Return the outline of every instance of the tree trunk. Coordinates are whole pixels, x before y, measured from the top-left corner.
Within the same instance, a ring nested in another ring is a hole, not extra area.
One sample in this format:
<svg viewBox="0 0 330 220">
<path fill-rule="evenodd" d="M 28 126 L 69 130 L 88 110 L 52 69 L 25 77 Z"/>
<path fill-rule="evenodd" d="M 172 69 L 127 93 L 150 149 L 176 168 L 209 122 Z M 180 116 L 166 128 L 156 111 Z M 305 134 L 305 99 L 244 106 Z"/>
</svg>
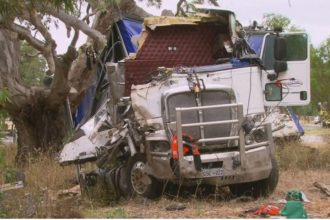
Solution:
<svg viewBox="0 0 330 220">
<path fill-rule="evenodd" d="M 60 107 L 53 109 L 49 109 L 41 103 L 36 103 L 36 105 L 23 107 L 22 111 L 18 114 L 11 114 L 11 118 L 12 118 L 17 130 L 18 138 L 17 142 L 18 144 L 18 149 L 17 153 L 16 160 L 18 164 L 27 162 L 29 158 L 40 153 L 49 152 L 47 153 L 52 153 L 56 152 L 60 150 L 63 144 L 63 140 L 70 135 L 70 126 L 69 121 L 66 114 L 64 105 Z"/>
<path fill-rule="evenodd" d="M 46 88 L 30 88 L 21 83 L 18 70 L 19 62 L 19 43 L 17 34 L 8 30 L 0 28 L 0 89 L 8 91 L 8 101 L 0 104 L 0 108 L 8 112 L 16 127 L 18 134 L 18 143 L 17 162 L 22 163 L 26 162 L 29 156 L 37 152 L 45 152 L 51 150 L 58 150 L 61 148 L 63 139 L 69 134 L 70 127 L 68 118 L 65 109 L 65 100 L 61 101 L 57 98 L 53 98 L 53 100 L 49 100 L 50 91 Z M 57 104 L 51 105 L 52 101 Z"/>
</svg>

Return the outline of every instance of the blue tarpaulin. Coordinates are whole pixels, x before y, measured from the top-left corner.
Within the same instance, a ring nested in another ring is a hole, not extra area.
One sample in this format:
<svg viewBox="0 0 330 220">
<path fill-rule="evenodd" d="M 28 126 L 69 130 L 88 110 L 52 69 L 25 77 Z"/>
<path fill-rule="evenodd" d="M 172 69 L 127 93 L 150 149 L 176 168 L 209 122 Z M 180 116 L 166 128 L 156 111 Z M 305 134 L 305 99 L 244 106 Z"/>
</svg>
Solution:
<svg viewBox="0 0 330 220">
<path fill-rule="evenodd" d="M 135 45 L 132 43 L 131 38 L 136 35 L 138 35 L 141 33 L 143 26 L 142 22 L 141 22 L 125 18 L 117 22 L 118 26 L 124 42 L 124 44 L 128 54 L 136 52 L 137 49 Z M 73 116 L 74 125 L 77 126 L 85 122 L 91 115 L 90 115 L 93 103 L 95 98 L 97 84 L 95 83 L 89 88 L 88 88 L 84 97 Z"/>
<path fill-rule="evenodd" d="M 133 36 L 138 35 L 141 33 L 143 26 L 141 22 L 129 19 L 123 19 L 117 22 L 121 34 L 128 54 L 131 53 L 135 53 L 137 49 L 136 47 L 137 46 L 133 44 L 131 40 Z"/>
<path fill-rule="evenodd" d="M 80 124 L 80 122 L 85 121 L 85 116 L 88 116 L 88 114 L 90 111 L 91 107 L 93 103 L 94 98 L 96 89 L 96 85 L 92 85 L 89 89 L 86 90 L 86 93 L 83 99 L 80 103 L 74 115 L 73 116 L 73 120 L 74 126 L 76 126 Z"/>
<path fill-rule="evenodd" d="M 304 135 L 304 130 L 300 123 L 299 119 L 295 113 L 293 112 L 292 108 L 288 107 L 288 110 L 298 130 L 301 135 Z"/>
</svg>

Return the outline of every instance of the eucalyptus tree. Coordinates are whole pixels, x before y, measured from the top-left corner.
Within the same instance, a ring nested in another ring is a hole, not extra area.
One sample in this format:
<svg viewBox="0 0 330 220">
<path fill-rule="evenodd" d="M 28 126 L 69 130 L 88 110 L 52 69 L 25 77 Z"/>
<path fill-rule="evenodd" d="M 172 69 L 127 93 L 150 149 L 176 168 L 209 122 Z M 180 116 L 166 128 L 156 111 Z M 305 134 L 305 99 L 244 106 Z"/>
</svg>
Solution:
<svg viewBox="0 0 330 220">
<path fill-rule="evenodd" d="M 73 103 L 79 103 L 79 99 L 88 87 L 95 72 L 94 66 L 87 66 L 86 60 L 90 50 L 95 56 L 103 49 L 107 42 L 106 37 L 108 27 L 119 17 L 122 11 L 141 16 L 149 15 L 142 10 L 138 8 L 133 0 L 109 1 L 92 0 L 88 1 L 60 0 L 0 0 L 0 90 L 8 95 L 6 99 L 0 103 L 0 108 L 8 112 L 17 128 L 18 136 L 18 148 L 17 161 L 24 162 L 28 156 L 36 151 L 46 151 L 51 148 L 56 150 L 61 147 L 63 139 L 67 133 L 67 122 L 64 116 L 64 104 L 69 96 Z M 20 45 L 23 40 L 38 51 L 47 62 L 48 74 L 53 76 L 51 84 L 47 86 L 31 86 L 22 80 L 22 73 L 25 71 L 20 69 Z M 67 29 L 67 35 L 71 37 L 71 42 L 63 56 L 56 53 L 57 44 L 62 42 L 56 42 L 50 31 L 50 26 L 57 22 L 63 22 Z M 86 44 L 77 51 L 75 46 L 79 37 L 79 32 L 85 33 L 88 37 Z M 82 9 L 86 9 L 86 13 L 82 16 Z"/>
<path fill-rule="evenodd" d="M 120 18 L 122 13 L 143 17 L 150 16 L 143 9 L 138 7 L 134 0 L 0 0 L 0 92 L 7 94 L 6 99 L 0 103 L 0 110 L 5 110 L 11 117 L 17 129 L 18 135 L 18 148 L 17 161 L 23 162 L 36 151 L 58 150 L 62 145 L 63 139 L 68 132 L 67 127 L 67 121 L 64 116 L 64 104 L 68 98 L 75 109 L 85 91 L 90 85 L 95 75 L 98 56 L 107 43 L 107 33 L 112 24 Z M 29 84 L 21 78 L 25 70 L 20 69 L 20 48 L 21 42 L 25 42 L 38 51 L 37 56 L 42 56 L 47 63 L 47 75 L 52 76 L 51 84 L 43 85 Z M 63 43 L 55 40 L 50 29 L 52 25 L 56 26 L 60 21 L 65 25 L 70 42 L 66 52 L 58 56 L 56 49 L 58 44 Z M 77 50 L 76 45 L 81 32 L 88 36 L 86 43 Z M 160 6 L 162 0 L 145 0 L 150 4 Z M 178 0 L 179 9 L 182 3 L 187 2 Z M 85 60 L 92 59 L 97 61 L 90 63 Z M 217 1 L 212 0 L 211 4 Z M 197 2 L 204 2 L 203 0 Z"/>
</svg>

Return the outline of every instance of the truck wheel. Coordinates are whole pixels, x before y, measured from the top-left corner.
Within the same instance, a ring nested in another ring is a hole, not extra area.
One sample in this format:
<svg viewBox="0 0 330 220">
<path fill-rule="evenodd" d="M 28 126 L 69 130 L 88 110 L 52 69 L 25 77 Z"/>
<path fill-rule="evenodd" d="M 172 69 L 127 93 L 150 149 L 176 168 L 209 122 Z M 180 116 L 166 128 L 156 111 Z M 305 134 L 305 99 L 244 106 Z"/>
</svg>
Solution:
<svg viewBox="0 0 330 220">
<path fill-rule="evenodd" d="M 242 195 L 251 196 L 257 198 L 263 196 L 263 197 L 267 197 L 273 193 L 276 188 L 278 182 L 279 176 L 279 172 L 276 159 L 272 157 L 272 169 L 269 177 L 265 179 L 259 181 L 247 183 L 234 184 L 229 186 L 231 193 L 235 195 L 236 196 L 244 196 Z"/>
<path fill-rule="evenodd" d="M 159 181 L 155 178 L 147 174 L 144 170 L 146 166 L 146 159 L 145 155 L 141 154 L 136 154 L 128 160 L 127 167 L 127 175 L 128 175 L 127 179 L 129 183 L 131 189 L 133 193 L 131 194 L 136 194 L 152 199 L 159 197 L 162 193 L 162 185 L 160 181 Z"/>
</svg>

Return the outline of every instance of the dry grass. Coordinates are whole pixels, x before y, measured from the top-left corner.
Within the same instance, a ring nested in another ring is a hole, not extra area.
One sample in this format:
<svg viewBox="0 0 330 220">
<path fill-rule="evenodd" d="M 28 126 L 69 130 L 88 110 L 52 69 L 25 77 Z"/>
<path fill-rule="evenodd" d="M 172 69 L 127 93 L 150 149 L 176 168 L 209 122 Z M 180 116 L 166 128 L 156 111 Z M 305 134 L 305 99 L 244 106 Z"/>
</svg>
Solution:
<svg viewBox="0 0 330 220">
<path fill-rule="evenodd" d="M 246 217 L 255 218 L 255 216 L 245 216 L 244 211 L 254 208 L 259 207 L 264 204 L 273 204 L 283 209 L 284 204 L 278 204 L 277 201 L 284 198 L 288 190 L 293 189 L 297 189 L 303 191 L 311 202 L 304 205 L 310 217 L 325 218 L 330 214 L 330 199 L 325 197 L 319 190 L 313 187 L 313 183 L 317 181 L 330 184 L 330 173 L 324 170 L 312 171 L 291 170 L 289 171 L 282 171 L 280 175 L 280 180 L 276 191 L 268 198 L 261 198 L 257 200 L 245 202 L 238 199 L 222 199 L 211 197 L 205 199 L 185 198 L 171 198 L 167 196 L 163 196 L 160 200 L 154 201 L 138 197 L 129 201 L 124 201 L 112 207 L 108 207 L 89 209 L 84 209 L 84 215 L 88 218 L 122 218 L 126 217 L 135 218 L 237 218 Z M 180 211 L 167 211 L 165 207 L 174 203 L 181 203 L 187 208 Z"/>
<path fill-rule="evenodd" d="M 8 145 L 6 146 L 0 145 L 0 185 L 5 183 L 6 181 L 6 172 L 13 170 L 15 168 L 15 164 L 14 164 L 16 152 L 16 147 L 13 145 Z"/>
<path fill-rule="evenodd" d="M 305 129 L 305 135 L 309 136 L 310 135 L 325 136 L 329 136 L 330 134 L 330 129 L 326 128 L 318 127 L 314 128 L 316 127 L 311 127 L 313 128 L 309 128 Z"/>
<path fill-rule="evenodd" d="M 66 167 L 60 166 L 58 162 L 53 158 L 46 156 L 41 156 L 32 163 L 29 164 L 24 170 L 25 176 L 26 174 L 27 189 L 32 190 L 44 190 L 42 189 L 56 190 L 65 189 L 72 186 L 74 180 L 75 174 L 73 167 L 64 166 Z"/>
<path fill-rule="evenodd" d="M 0 205 L 6 212 L 6 217 L 23 218 L 30 218 L 34 217 L 41 218 L 59 218 L 82 217 L 79 210 L 77 209 L 79 200 L 78 202 L 76 198 L 67 198 L 69 199 L 59 201 L 57 197 L 57 192 L 60 190 L 69 188 L 76 184 L 74 182 L 75 173 L 73 167 L 62 167 L 52 158 L 48 156 L 40 156 L 21 170 L 18 172 L 23 172 L 25 176 L 25 187 L 22 189 L 8 191 L 3 193 L 2 201 L 0 201 Z M 4 146 L 2 148 L 5 154 L 4 164 L 12 169 L 15 168 L 14 160 L 16 151 L 14 146 Z M 4 183 L 4 178 L 1 174 L 0 180 Z"/>
<path fill-rule="evenodd" d="M 330 147 L 325 147 L 318 149 L 308 146 L 297 141 L 288 142 L 283 145 L 278 146 L 276 150 L 277 154 L 278 161 L 281 168 L 285 170 L 294 169 L 308 170 L 309 169 L 330 169 Z M 326 145 L 329 146 L 329 144 Z"/>
<path fill-rule="evenodd" d="M 306 205 L 307 212 L 314 217 L 327 217 L 330 212 L 330 199 L 325 197 L 312 184 L 316 181 L 330 185 L 330 151 L 328 148 L 316 149 L 305 146 L 298 142 L 290 142 L 277 148 L 278 158 L 281 170 L 280 181 L 276 191 L 270 198 L 244 202 L 232 198 L 227 189 L 203 199 L 192 197 L 171 197 L 167 195 L 163 196 L 160 200 L 154 201 L 138 197 L 129 201 L 122 201 L 116 204 L 108 205 L 103 207 L 98 204 L 91 201 L 85 202 L 75 197 L 59 200 L 56 196 L 56 191 L 69 188 L 74 185 L 75 170 L 73 166 L 65 167 L 61 167 L 52 157 L 41 156 L 23 170 L 26 177 L 26 187 L 23 189 L 11 191 L 4 194 L 2 203 L 0 199 L 0 209 L 6 209 L 5 217 L 26 218 L 34 218 L 38 217 L 47 218 L 79 218 L 83 217 L 94 218 L 125 218 L 129 217 L 148 218 L 230 218 L 247 217 L 241 214 L 247 209 L 258 207 L 263 204 L 270 204 L 285 197 L 286 192 L 291 189 L 298 189 L 303 191 L 312 202 Z M 10 146 L 1 149 L 5 154 L 5 167 L 14 167 L 14 156 L 16 151 L 14 146 Z M 180 211 L 167 211 L 166 206 L 177 202 L 182 203 L 187 209 Z M 276 204 L 281 208 L 283 205 Z"/>
</svg>

